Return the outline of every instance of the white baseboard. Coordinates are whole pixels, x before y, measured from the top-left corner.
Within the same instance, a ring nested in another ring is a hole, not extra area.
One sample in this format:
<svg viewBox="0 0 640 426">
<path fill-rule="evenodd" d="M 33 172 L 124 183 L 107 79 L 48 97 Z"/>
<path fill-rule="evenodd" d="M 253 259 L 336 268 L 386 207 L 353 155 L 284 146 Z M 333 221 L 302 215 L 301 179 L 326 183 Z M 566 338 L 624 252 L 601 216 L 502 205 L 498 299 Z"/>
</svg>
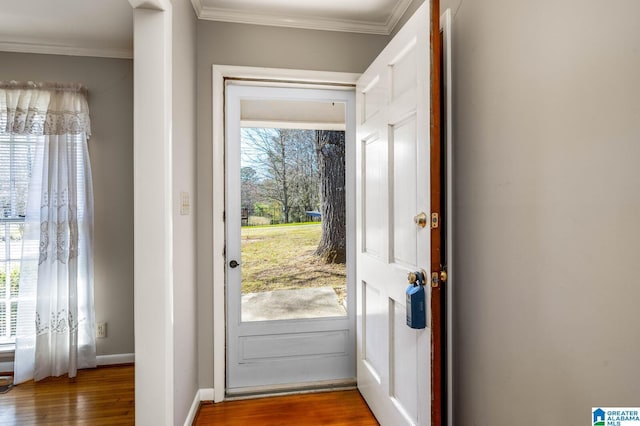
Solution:
<svg viewBox="0 0 640 426">
<path fill-rule="evenodd" d="M 199 390 L 200 397 L 200 401 L 213 401 L 214 399 L 214 395 L 215 393 L 213 388 L 207 388 L 203 389 Z"/>
<path fill-rule="evenodd" d="M 201 403 L 203 401 L 213 401 L 214 391 L 213 387 L 210 389 L 200 389 L 196 392 L 190 409 L 187 418 L 185 419 L 184 426 L 191 426 L 194 421 Z"/>
<path fill-rule="evenodd" d="M 135 354 L 131 353 L 127 354 L 101 355 L 96 357 L 97 366 L 103 366 L 123 364 L 129 364 L 134 363 L 135 359 Z M 14 361 L 8 361 L 6 362 L 0 362 L 0 372 L 10 372 L 14 371 Z"/>
<path fill-rule="evenodd" d="M 102 355 L 96 356 L 96 362 L 98 366 L 102 366 L 122 364 L 130 364 L 135 362 L 135 353 L 127 353 L 129 354 L 124 354 Z"/>
<path fill-rule="evenodd" d="M 197 415 L 200 404 L 200 390 L 197 390 L 194 396 L 194 399 L 191 406 L 186 419 L 185 418 L 184 426 L 191 426 L 195 419 L 196 415 Z"/>
</svg>

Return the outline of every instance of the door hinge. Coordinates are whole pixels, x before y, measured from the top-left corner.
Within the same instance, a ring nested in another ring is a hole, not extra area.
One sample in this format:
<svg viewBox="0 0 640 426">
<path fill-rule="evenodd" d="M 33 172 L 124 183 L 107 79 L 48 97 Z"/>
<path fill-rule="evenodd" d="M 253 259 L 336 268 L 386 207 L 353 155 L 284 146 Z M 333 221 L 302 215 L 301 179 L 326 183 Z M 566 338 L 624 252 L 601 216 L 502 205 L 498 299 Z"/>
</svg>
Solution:
<svg viewBox="0 0 640 426">
<path fill-rule="evenodd" d="M 439 226 L 439 214 L 436 212 L 432 213 L 431 214 L 431 228 L 434 229 L 438 228 Z"/>
</svg>

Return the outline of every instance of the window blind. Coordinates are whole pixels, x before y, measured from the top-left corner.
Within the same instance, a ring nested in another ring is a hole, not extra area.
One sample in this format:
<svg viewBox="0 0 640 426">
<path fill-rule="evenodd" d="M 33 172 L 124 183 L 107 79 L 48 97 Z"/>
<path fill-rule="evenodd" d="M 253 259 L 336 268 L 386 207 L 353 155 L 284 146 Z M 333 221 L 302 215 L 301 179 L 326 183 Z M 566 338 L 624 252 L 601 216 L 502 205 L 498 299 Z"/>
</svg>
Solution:
<svg viewBox="0 0 640 426">
<path fill-rule="evenodd" d="M 17 313 L 17 303 L 20 274 L 20 261 L 22 253 L 22 239 L 29 183 L 34 155 L 35 147 L 35 137 L 1 134 L 0 139 L 0 344 L 13 342 L 15 338 Z"/>
</svg>

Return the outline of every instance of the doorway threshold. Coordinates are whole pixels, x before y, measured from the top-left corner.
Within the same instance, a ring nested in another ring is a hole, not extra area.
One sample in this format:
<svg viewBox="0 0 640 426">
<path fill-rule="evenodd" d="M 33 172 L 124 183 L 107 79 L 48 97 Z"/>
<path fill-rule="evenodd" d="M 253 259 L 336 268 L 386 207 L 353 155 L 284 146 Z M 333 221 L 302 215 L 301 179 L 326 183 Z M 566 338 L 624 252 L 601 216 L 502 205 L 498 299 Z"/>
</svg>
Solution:
<svg viewBox="0 0 640 426">
<path fill-rule="evenodd" d="M 329 392 L 340 390 L 351 390 L 357 388 L 357 382 L 355 378 L 350 379 L 322 381 L 290 384 L 250 387 L 235 389 L 230 389 L 226 391 L 225 401 L 229 401 L 259 398 L 300 394 Z"/>
</svg>

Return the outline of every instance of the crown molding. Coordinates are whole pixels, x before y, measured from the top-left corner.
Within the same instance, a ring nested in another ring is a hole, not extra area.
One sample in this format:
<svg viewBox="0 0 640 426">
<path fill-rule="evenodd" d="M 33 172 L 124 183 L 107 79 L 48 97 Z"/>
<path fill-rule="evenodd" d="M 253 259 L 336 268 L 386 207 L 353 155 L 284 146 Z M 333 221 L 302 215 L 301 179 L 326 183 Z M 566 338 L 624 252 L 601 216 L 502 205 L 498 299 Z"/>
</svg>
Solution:
<svg viewBox="0 0 640 426">
<path fill-rule="evenodd" d="M 137 8 L 146 9 L 158 10 L 162 11 L 171 9 L 172 5 L 170 0 L 129 0 L 130 5 L 135 9 Z"/>
<path fill-rule="evenodd" d="M 252 13 L 236 9 L 205 7 L 201 0 L 190 0 L 199 19 L 206 20 L 229 22 L 248 24 L 295 28 L 360 33 L 386 35 L 390 35 L 396 25 L 411 3 L 411 0 L 399 0 L 385 23 L 368 21 L 334 19 L 289 15 L 280 15 L 264 13 Z"/>
<path fill-rule="evenodd" d="M 8 52 L 27 53 L 78 56 L 112 58 L 125 59 L 133 59 L 133 50 L 124 48 L 104 47 L 76 45 L 64 45 L 50 44 L 43 40 L 33 40 L 28 42 L 8 41 L 4 41 L 0 40 L 0 51 Z"/>
<path fill-rule="evenodd" d="M 191 0 L 191 3 L 196 13 L 196 16 L 200 19 L 201 19 L 200 16 L 204 7 L 201 1 L 202 0 Z"/>
</svg>

